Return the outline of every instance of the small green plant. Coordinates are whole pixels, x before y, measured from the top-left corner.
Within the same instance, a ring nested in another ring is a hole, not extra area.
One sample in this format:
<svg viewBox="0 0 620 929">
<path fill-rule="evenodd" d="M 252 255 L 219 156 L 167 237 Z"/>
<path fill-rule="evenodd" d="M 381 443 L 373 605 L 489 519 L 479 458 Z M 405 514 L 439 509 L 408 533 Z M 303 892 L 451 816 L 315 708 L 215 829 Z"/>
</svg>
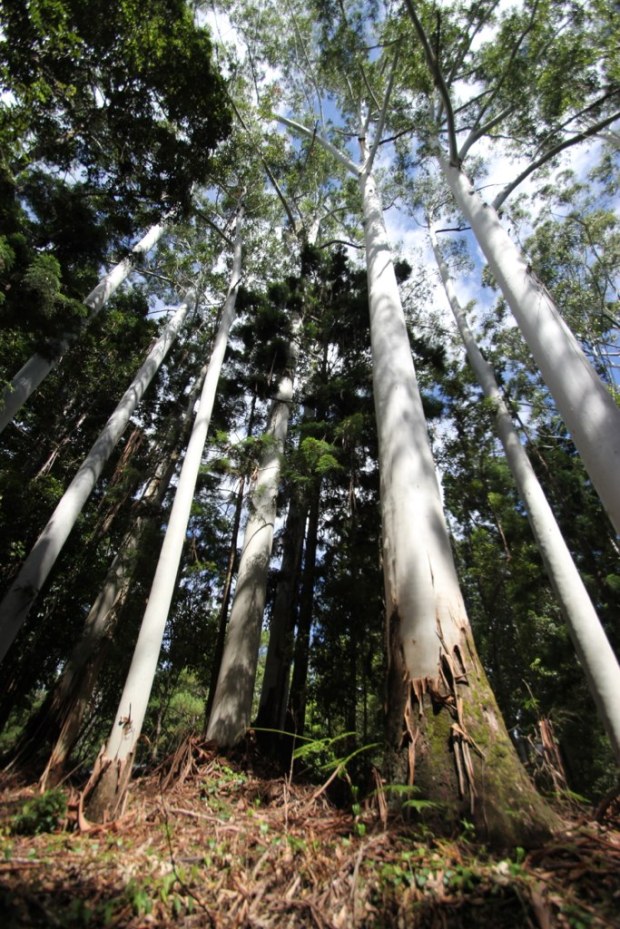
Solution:
<svg viewBox="0 0 620 929">
<path fill-rule="evenodd" d="M 470 841 L 475 841 L 476 833 L 476 829 L 474 824 L 470 821 L 465 818 L 461 819 L 461 827 L 462 831 L 461 836 L 462 840 L 467 842 Z"/>
<path fill-rule="evenodd" d="M 306 840 L 291 834 L 287 834 L 287 841 L 290 848 L 293 852 L 305 852 L 308 847 Z"/>
<path fill-rule="evenodd" d="M 479 874 L 471 867 L 465 865 L 457 864 L 452 868 L 445 871 L 443 879 L 445 887 L 453 892 L 461 893 L 471 891 L 480 882 L 481 878 Z"/>
<path fill-rule="evenodd" d="M 342 776 L 350 762 L 359 755 L 377 748 L 379 743 L 374 743 L 357 748 L 345 756 L 338 757 L 334 749 L 335 743 L 356 738 L 354 732 L 346 732 L 334 737 L 326 737 L 318 739 L 303 738 L 304 744 L 295 749 L 293 755 L 294 761 L 304 761 L 310 769 L 322 774 L 332 772 L 336 775 Z"/>
<path fill-rule="evenodd" d="M 126 896 L 133 910 L 135 915 L 141 917 L 147 915 L 152 911 L 153 905 L 153 901 L 149 892 L 145 887 L 133 880 L 127 885 L 126 892 Z"/>
<path fill-rule="evenodd" d="M 218 770 L 215 776 L 211 778 L 203 784 L 202 791 L 202 796 L 211 796 L 225 789 L 234 789 L 243 786 L 247 781 L 247 776 L 241 772 L 235 771 L 226 765 L 221 765 Z"/>
<path fill-rule="evenodd" d="M 367 833 L 366 824 L 361 821 L 362 807 L 359 801 L 359 789 L 357 785 L 351 784 L 352 800 L 351 810 L 354 820 L 354 826 L 355 832 L 358 837 L 362 837 Z"/>
<path fill-rule="evenodd" d="M 419 792 L 419 788 L 414 785 L 392 784 L 382 785 L 381 792 L 397 797 L 397 805 L 402 809 L 409 809 L 415 812 L 421 812 L 427 810 L 441 808 L 442 804 L 436 802 L 418 798 L 412 795 Z M 378 792 L 374 791 L 371 795 L 372 797 Z M 407 798 L 401 800 L 402 797 Z"/>
<path fill-rule="evenodd" d="M 35 835 L 55 831 L 66 814 L 67 808 L 67 801 L 64 793 L 58 789 L 53 789 L 26 802 L 21 811 L 12 818 L 11 831 L 16 834 L 27 835 Z"/>
</svg>

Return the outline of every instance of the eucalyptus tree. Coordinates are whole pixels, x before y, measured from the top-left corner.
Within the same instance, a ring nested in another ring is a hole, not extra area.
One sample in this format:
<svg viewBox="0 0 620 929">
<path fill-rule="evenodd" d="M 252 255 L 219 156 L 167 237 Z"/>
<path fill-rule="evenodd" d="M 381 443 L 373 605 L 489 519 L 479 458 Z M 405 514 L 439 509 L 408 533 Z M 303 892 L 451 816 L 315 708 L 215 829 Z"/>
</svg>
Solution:
<svg viewBox="0 0 620 929">
<path fill-rule="evenodd" d="M 153 347 L 75 475 L 16 577 L 0 604 L 0 659 L 4 657 L 35 602 L 107 461 L 133 413 L 160 367 L 195 301 L 194 293 L 190 291 L 177 309 Z"/>
<path fill-rule="evenodd" d="M 205 730 L 208 723 L 214 699 L 224 651 L 227 626 L 233 586 L 234 576 L 238 567 L 238 539 L 244 507 L 244 499 L 246 484 L 249 478 L 247 457 L 241 468 L 238 478 L 238 483 L 234 491 L 234 514 L 230 534 L 230 542 L 227 557 L 220 605 L 218 612 L 217 629 L 210 675 L 209 690 L 204 712 Z M 246 441 L 251 442 L 254 423 L 254 417 L 256 406 L 256 393 L 254 393 L 251 401 L 247 428 Z"/>
<path fill-rule="evenodd" d="M 476 652 L 457 579 L 406 328 L 377 183 L 371 170 L 381 141 L 395 73 L 394 61 L 386 77 L 384 68 L 381 101 L 368 88 L 369 78 L 361 42 L 343 26 L 349 45 L 341 55 L 332 43 L 331 90 L 348 110 L 343 132 L 360 140 L 360 158 L 357 162 L 317 130 L 280 114 L 279 122 L 324 148 L 357 179 L 362 207 L 368 280 L 374 395 L 379 444 L 383 554 L 388 652 L 388 738 L 391 776 L 422 788 L 426 795 L 445 804 L 442 814 L 444 824 L 468 810 L 481 831 L 497 842 L 546 831 L 555 819 L 534 792 L 518 762 Z M 360 74 L 361 90 L 353 87 L 351 73 Z M 524 816 L 517 828 L 513 814 L 517 806 Z M 347 63 L 343 89 L 333 74 L 343 73 Z M 478 806 L 479 787 L 485 798 L 484 810 Z"/>
<path fill-rule="evenodd" d="M 157 443 L 158 458 L 152 474 L 134 505 L 135 517 L 110 565 L 102 586 L 86 616 L 83 630 L 60 674 L 42 704 L 28 722 L 22 735 L 11 753 L 10 769 L 27 765 L 32 772 L 31 758 L 42 759 L 42 748 L 48 751 L 40 781 L 42 789 L 54 786 L 62 779 L 68 759 L 78 739 L 89 704 L 92 700 L 100 668 L 109 651 L 107 647 L 115 636 L 146 534 L 156 518 L 175 472 L 181 447 L 185 444 L 195 403 L 206 374 L 205 366 L 189 389 L 180 417 L 177 404 L 173 409 L 164 428 L 165 434 Z"/>
<path fill-rule="evenodd" d="M 266 592 L 282 452 L 286 432 L 290 401 L 285 399 L 292 389 L 291 372 L 285 370 L 270 412 L 265 437 L 267 444 L 257 470 L 258 478 L 250 504 L 250 516 L 246 527 L 230 621 L 218 682 L 212 702 L 206 734 L 223 746 L 231 745 L 240 739 L 249 724 Z M 275 191 L 286 218 L 286 242 L 291 244 L 297 239 L 301 253 L 301 276 L 296 279 L 297 294 L 291 288 L 293 278 L 289 275 L 287 281 L 292 301 L 305 313 L 308 298 L 303 256 L 318 238 L 328 235 L 331 206 L 324 159 L 315 157 L 310 160 L 311 146 L 303 145 L 301 151 L 287 152 L 287 164 L 272 140 L 266 141 L 251 107 L 245 102 L 233 104 L 237 118 L 248 136 L 254 136 L 264 170 Z M 290 663 L 290 650 L 283 641 L 291 632 L 278 621 L 272 626 L 268 654 L 268 684 L 272 673 L 278 678 L 278 696 L 274 698 L 274 713 L 276 703 L 284 710 L 286 706 L 285 679 L 288 673 L 279 659 L 277 671 L 271 665 L 275 655 L 281 660 L 286 652 Z M 246 66 L 252 76 L 248 79 L 258 97 L 259 113 L 264 106 L 256 79 L 258 43 L 270 43 L 265 26 L 270 21 L 267 9 L 261 11 L 258 25 L 253 10 L 240 30 L 252 33 Z M 296 340 L 302 339 L 307 353 L 313 354 L 307 339 L 307 329 L 301 328 L 299 336 L 288 335 L 289 344 L 285 353 L 291 364 L 284 359 L 285 368 L 291 366 L 297 353 Z M 277 294 L 283 285 L 275 285 L 267 290 L 277 307 L 284 299 Z M 294 520 L 299 527 L 295 534 L 297 540 L 303 525 L 299 513 Z M 277 615 L 283 618 L 281 587 Z M 275 137 L 282 149 L 282 136 Z M 294 328 L 298 329 L 301 322 L 294 320 Z M 294 317 L 298 310 L 290 309 Z M 268 712 L 263 702 L 263 713 Z"/>
<path fill-rule="evenodd" d="M 552 719 L 571 789 L 593 799 L 612 786 L 616 767 L 611 745 L 593 705 L 590 690 L 533 535 L 526 513 L 496 434 L 494 408 L 482 396 L 471 366 L 454 356 L 441 382 L 445 418 L 452 424 L 437 451 L 446 508 L 450 515 L 456 562 L 477 645 L 509 730 L 516 729 L 521 739 L 534 734 L 540 717 Z M 600 504 L 577 455 L 554 411 L 543 401 L 540 411 L 527 407 L 529 423 L 523 431 L 526 450 L 563 533 L 614 650 L 619 643 L 614 626 L 618 597 L 613 588 L 617 556 L 600 530 Z M 520 399 L 510 376 L 500 379 L 514 417 Z M 494 364 L 501 365 L 502 354 L 492 353 Z M 527 384 L 527 394 L 531 399 L 532 383 Z"/>
<path fill-rule="evenodd" d="M 17 428 L 7 432 L 0 451 L 0 554 L 2 594 L 7 590 L 64 492 L 106 422 L 125 383 L 131 381 L 158 333 L 158 324 L 148 316 L 148 305 L 142 294 L 134 290 L 114 296 L 108 312 L 93 323 L 82 346 L 68 350 L 64 366 L 51 372 Z M 140 413 L 121 437 L 79 519 L 79 532 L 71 533 L 48 583 L 46 596 L 39 598 L 3 664 L 3 686 L 0 701 L 0 727 L 4 722 L 7 705 L 13 704 L 12 716 L 29 715 L 35 699 L 51 685 L 78 635 L 85 606 L 91 603 L 104 576 L 111 556 L 127 528 L 126 520 L 132 495 L 137 492 L 149 459 L 149 439 L 143 427 L 153 413 L 157 391 L 147 391 Z"/>
<path fill-rule="evenodd" d="M 414 76 L 427 102 L 428 130 L 421 135 L 432 151 L 462 215 L 471 228 L 529 346 L 616 531 L 620 531 L 620 493 L 616 476 L 620 462 L 620 411 L 610 393 L 588 361 L 543 283 L 536 278 L 528 261 L 506 232 L 497 211 L 515 186 L 570 145 L 583 141 L 619 119 L 617 79 L 609 55 L 600 62 L 600 48 L 590 39 L 591 32 L 599 39 L 604 29 L 614 28 L 610 10 L 605 4 L 578 11 L 570 4 L 537 4 L 518 12 L 509 11 L 499 25 L 500 32 L 476 51 L 473 38 L 494 22 L 494 4 L 473 7 L 453 19 L 449 14 L 441 18 L 435 46 L 425 24 L 429 11 L 426 5 L 406 0 L 406 9 L 413 24 L 415 43 L 422 51 L 428 73 Z M 464 159 L 478 141 L 491 137 L 501 129 L 530 143 L 530 163 L 490 204 L 485 202 L 461 167 Z M 482 81 L 482 92 L 471 92 L 463 103 L 457 96 L 460 78 L 467 73 Z M 520 83 L 525 75 L 533 93 L 524 96 Z M 459 137 L 462 128 L 466 133 L 463 142 Z M 445 132 L 447 145 L 440 140 Z"/>
<path fill-rule="evenodd" d="M 487 398 L 494 405 L 497 430 L 521 497 L 525 505 L 535 538 L 568 624 L 569 630 L 594 699 L 617 758 L 620 763 L 620 706 L 616 697 L 620 687 L 620 667 L 558 525 L 513 424 L 511 415 L 500 391 L 492 368 L 483 357 L 457 297 L 448 268 L 438 244 L 436 232 L 431 224 L 429 233 L 443 286 L 471 364 Z"/>
<path fill-rule="evenodd" d="M 564 317 L 578 338 L 592 364 L 613 391 L 617 382 L 620 350 L 618 343 L 618 301 L 616 281 L 620 264 L 620 224 L 613 208 L 613 198 L 606 197 L 598 181 L 599 167 L 598 163 L 580 182 L 571 171 L 565 171 L 551 184 L 543 183 L 541 192 L 536 192 L 537 199 L 544 198 L 544 204 L 534 221 L 532 234 L 526 239 L 524 245 L 535 272 L 546 281 L 562 308 Z"/>
<path fill-rule="evenodd" d="M 237 209 L 234 251 L 230 281 L 190 437 L 180 474 L 170 515 L 149 598 L 118 709 L 109 739 L 100 752 L 93 774 L 85 789 L 88 813 L 94 819 L 99 821 L 117 812 L 125 802 L 127 786 L 131 774 L 136 744 L 139 739 L 155 674 L 176 581 L 197 479 L 216 395 L 217 387 L 231 329 L 235 318 L 236 301 L 242 275 L 242 233 L 244 206 L 241 200 Z"/>
</svg>

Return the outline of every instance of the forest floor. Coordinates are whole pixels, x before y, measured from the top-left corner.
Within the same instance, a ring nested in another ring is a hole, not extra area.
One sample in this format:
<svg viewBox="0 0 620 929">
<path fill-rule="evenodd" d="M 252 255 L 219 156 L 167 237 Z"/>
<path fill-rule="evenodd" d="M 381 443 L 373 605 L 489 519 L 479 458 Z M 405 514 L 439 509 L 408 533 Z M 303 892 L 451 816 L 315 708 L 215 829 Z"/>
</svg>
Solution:
<svg viewBox="0 0 620 929">
<path fill-rule="evenodd" d="M 620 824 L 610 819 L 598 824 L 574 815 L 564 833 L 542 848 L 500 856 L 490 854 L 466 834 L 448 841 L 384 816 L 376 805 L 335 808 L 320 787 L 266 777 L 189 742 L 166 773 L 135 780 L 124 817 L 107 825 L 79 829 L 75 807 L 61 823 L 38 799 L 35 787 L 7 787 L 0 792 L 0 926 L 75 929 L 167 927 L 229 929 L 413 929 L 600 929 L 620 926 Z M 15 832 L 18 823 L 21 827 L 56 828 L 32 836 Z M 18 818 L 26 802 L 40 804 L 34 815 Z"/>
</svg>

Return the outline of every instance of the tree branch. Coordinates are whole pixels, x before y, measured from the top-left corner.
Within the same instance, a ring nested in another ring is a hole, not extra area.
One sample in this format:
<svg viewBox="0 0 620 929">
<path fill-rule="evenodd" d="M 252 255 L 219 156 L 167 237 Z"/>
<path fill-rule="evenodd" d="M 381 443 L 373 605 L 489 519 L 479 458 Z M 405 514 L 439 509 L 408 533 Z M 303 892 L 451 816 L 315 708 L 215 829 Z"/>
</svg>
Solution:
<svg viewBox="0 0 620 929">
<path fill-rule="evenodd" d="M 585 140 L 620 118 L 620 110 L 605 119 L 600 121 L 572 138 L 567 139 L 555 146 L 521 172 L 513 182 L 506 186 L 494 200 L 492 206 L 497 210 L 520 183 L 536 170 L 562 151 Z"/>
<path fill-rule="evenodd" d="M 361 249 L 365 248 L 365 244 L 360 244 L 346 240 L 338 239 L 333 239 L 319 245 L 318 248 L 323 249 L 330 247 L 332 245 L 338 244 L 357 249 Z"/>
<path fill-rule="evenodd" d="M 472 126 L 472 133 L 476 131 L 485 114 L 488 110 L 499 93 L 501 88 L 510 72 L 512 65 L 521 46 L 528 33 L 533 29 L 536 15 L 538 8 L 539 0 L 536 0 L 533 6 L 529 20 L 526 26 L 517 39 L 512 48 L 507 64 L 492 90 L 490 95 L 480 110 Z M 470 147 L 469 138 L 464 142 L 467 149 Z"/>
<path fill-rule="evenodd" d="M 473 31 L 468 31 L 473 24 L 474 20 L 473 12 L 468 18 L 468 28 L 466 31 L 465 41 L 461 50 L 456 57 L 448 75 L 447 82 L 449 87 L 455 79 L 459 68 L 461 67 L 472 44 L 475 37 L 482 28 L 491 18 L 495 10 L 499 5 L 500 0 L 496 0 L 484 13 L 477 22 Z"/>
<path fill-rule="evenodd" d="M 414 131 L 416 128 L 415 124 L 404 129 L 394 135 L 380 141 L 380 145 L 388 144 L 390 142 L 394 141 L 407 134 Z"/>
<path fill-rule="evenodd" d="M 405 5 L 424 50 L 425 56 L 435 84 L 441 96 L 442 103 L 445 109 L 448 128 L 448 136 L 450 160 L 455 167 L 459 165 L 454 116 L 449 89 L 446 84 L 440 67 L 421 22 L 418 17 L 412 0 L 405 0 Z"/>
<path fill-rule="evenodd" d="M 620 92 L 618 88 L 608 88 L 604 94 L 578 111 L 572 114 L 560 124 L 554 127 L 545 134 L 533 154 L 534 158 L 542 151 L 549 140 L 552 136 L 556 136 L 570 125 L 601 105 L 603 103 L 608 100 L 618 96 Z"/>
<path fill-rule="evenodd" d="M 361 172 L 360 168 L 349 158 L 326 139 L 315 131 L 310 130 L 301 124 L 284 116 L 274 114 L 273 118 L 277 121 L 298 133 L 310 139 L 316 138 L 325 149 L 336 158 L 352 173 L 357 177 Z"/>
<path fill-rule="evenodd" d="M 297 230 L 297 224 L 287 200 L 282 191 L 270 167 L 262 155 L 259 155 L 262 164 L 271 182 L 288 218 L 293 230 Z M 250 135 L 248 128 L 235 103 L 229 95 L 229 101 L 237 118 L 245 132 Z"/>
<path fill-rule="evenodd" d="M 362 77 L 365 86 L 369 96 L 376 107 L 377 111 L 380 112 L 381 110 L 381 105 L 376 97 L 367 77 L 365 68 L 360 64 L 360 70 Z"/>
<path fill-rule="evenodd" d="M 217 233 L 226 243 L 230 248 L 234 247 L 234 243 L 226 234 L 223 230 L 219 228 L 215 222 L 208 217 L 204 210 L 195 207 L 193 212 L 198 216 Z"/>
<path fill-rule="evenodd" d="M 397 47 L 394 57 L 390 74 L 381 109 L 378 123 L 376 129 L 372 147 L 370 153 L 363 170 L 367 173 L 370 173 L 378 147 L 380 143 L 381 137 L 385 124 L 387 110 L 393 87 L 395 73 L 399 55 L 399 51 Z"/>
<path fill-rule="evenodd" d="M 470 148 L 484 135 L 489 132 L 505 118 L 513 112 L 515 108 L 514 106 L 508 106 L 482 126 L 472 130 L 460 150 L 458 155 L 462 162 Z"/>
<path fill-rule="evenodd" d="M 461 225 L 457 227 L 452 227 L 436 228 L 435 233 L 455 232 L 459 233 L 461 232 L 468 231 L 472 228 L 469 226 L 465 226 Z M 432 217 L 429 217 L 429 224 L 432 219 Z"/>
</svg>

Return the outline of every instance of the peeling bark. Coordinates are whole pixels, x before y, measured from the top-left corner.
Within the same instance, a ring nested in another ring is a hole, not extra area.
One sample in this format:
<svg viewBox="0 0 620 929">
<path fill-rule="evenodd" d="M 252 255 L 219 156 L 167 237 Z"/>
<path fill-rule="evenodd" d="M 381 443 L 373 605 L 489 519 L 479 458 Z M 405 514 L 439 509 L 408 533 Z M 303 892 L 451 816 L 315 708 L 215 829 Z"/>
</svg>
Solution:
<svg viewBox="0 0 620 929">
<path fill-rule="evenodd" d="M 511 415 L 499 388 L 493 371 L 482 355 L 457 298 L 432 227 L 430 235 L 444 288 L 467 352 L 468 358 L 486 396 L 494 405 L 496 429 L 503 446 L 507 461 L 528 516 L 533 535 L 564 616 L 578 657 L 587 679 L 589 688 L 619 764 L 620 760 L 620 667 L 589 595 L 566 544 L 560 528 L 513 424 Z M 499 520 L 495 517 L 508 559 L 511 555 Z"/>
<path fill-rule="evenodd" d="M 80 797 L 80 805 L 89 821 L 97 823 L 109 822 L 119 818 L 123 815 L 127 800 L 127 790 L 132 771 L 134 753 L 132 752 L 124 758 L 108 758 L 103 747 L 93 767 L 93 772 Z"/>
<path fill-rule="evenodd" d="M 496 847 L 531 846 L 543 841 L 559 824 L 558 819 L 539 795 L 519 762 L 466 625 L 461 628 L 460 641 L 450 646 L 443 640 L 442 629 L 438 628 L 439 650 L 436 676 L 411 679 L 405 667 L 397 617 L 392 617 L 391 692 L 398 705 L 393 702 L 389 716 L 391 743 L 388 751 L 389 779 L 412 786 L 412 799 L 430 799 L 435 806 L 423 811 L 423 819 L 442 833 L 458 831 L 464 818 L 473 823 L 479 836 Z"/>
</svg>

